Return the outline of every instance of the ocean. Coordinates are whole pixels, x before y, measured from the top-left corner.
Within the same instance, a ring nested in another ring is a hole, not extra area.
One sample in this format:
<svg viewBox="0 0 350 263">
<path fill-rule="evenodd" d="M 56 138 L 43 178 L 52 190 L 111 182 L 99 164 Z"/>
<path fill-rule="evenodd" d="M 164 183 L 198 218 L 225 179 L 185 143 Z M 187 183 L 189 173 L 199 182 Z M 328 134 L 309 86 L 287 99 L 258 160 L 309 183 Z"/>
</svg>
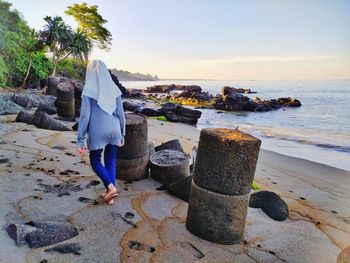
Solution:
<svg viewBox="0 0 350 263">
<path fill-rule="evenodd" d="M 219 113 L 215 110 L 201 109 L 202 115 L 196 126 L 199 129 L 207 127 L 215 127 L 238 128 L 257 137 L 262 140 L 262 148 L 286 155 L 309 160 L 329 165 L 350 171 L 350 80 L 281 80 L 277 81 L 257 80 L 229 80 L 163 80 L 161 81 L 135 81 L 123 82 L 124 87 L 144 89 L 149 86 L 164 84 L 172 84 L 197 85 L 201 86 L 203 91 L 207 91 L 213 94 L 220 93 L 223 86 L 229 86 L 239 88 L 248 88 L 258 93 L 247 95 L 251 97 L 255 96 L 266 99 L 285 97 L 291 97 L 299 99 L 303 105 L 299 108 L 288 108 L 267 112 L 231 112 Z"/>
</svg>

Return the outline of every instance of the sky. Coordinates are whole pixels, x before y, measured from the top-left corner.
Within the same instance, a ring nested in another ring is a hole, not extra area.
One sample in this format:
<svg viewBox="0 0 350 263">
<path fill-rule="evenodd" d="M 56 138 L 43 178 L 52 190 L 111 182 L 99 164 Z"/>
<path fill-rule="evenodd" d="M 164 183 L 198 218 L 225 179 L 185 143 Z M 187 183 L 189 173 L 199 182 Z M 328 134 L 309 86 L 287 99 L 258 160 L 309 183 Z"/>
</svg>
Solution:
<svg viewBox="0 0 350 263">
<path fill-rule="evenodd" d="M 103 60 L 109 68 L 114 68 L 157 75 L 161 78 L 204 79 L 256 79 L 350 79 L 350 0 L 285 0 L 281 1 L 273 0 L 222 0 L 218 1 L 204 0 L 95 0 L 85 3 L 98 5 L 100 14 L 108 21 L 105 25 L 112 34 L 112 46 L 109 52 L 94 49 L 90 58 Z M 84 2 L 79 0 L 8 0 L 20 12 L 31 26 L 37 29 L 43 28 L 45 22 L 43 18 L 48 15 L 59 15 L 75 29 L 77 25 L 74 20 L 63 13 L 66 7 L 75 3 Z"/>
</svg>

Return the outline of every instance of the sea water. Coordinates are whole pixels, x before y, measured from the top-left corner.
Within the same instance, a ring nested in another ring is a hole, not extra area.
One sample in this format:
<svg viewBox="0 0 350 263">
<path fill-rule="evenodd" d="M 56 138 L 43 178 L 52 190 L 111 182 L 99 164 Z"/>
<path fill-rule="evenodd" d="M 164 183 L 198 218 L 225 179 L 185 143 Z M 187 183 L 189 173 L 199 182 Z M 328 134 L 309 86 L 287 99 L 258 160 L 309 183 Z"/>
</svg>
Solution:
<svg viewBox="0 0 350 263">
<path fill-rule="evenodd" d="M 277 81 L 245 80 L 164 80 L 153 82 L 122 82 L 128 88 L 138 88 L 142 89 L 152 85 L 169 84 L 198 85 L 205 91 L 215 94 L 220 93 L 223 86 L 229 86 L 239 88 L 248 88 L 258 93 L 246 95 L 250 97 L 256 96 L 265 99 L 285 97 L 298 98 L 303 105 L 299 108 L 283 108 L 267 112 L 228 112 L 220 113 L 216 110 L 210 109 L 201 109 L 202 115 L 196 126 L 199 129 L 206 127 L 215 127 L 238 128 L 257 137 L 262 140 L 262 148 L 286 155 L 305 159 L 341 168 L 350 171 L 350 80 L 281 80 Z"/>
</svg>

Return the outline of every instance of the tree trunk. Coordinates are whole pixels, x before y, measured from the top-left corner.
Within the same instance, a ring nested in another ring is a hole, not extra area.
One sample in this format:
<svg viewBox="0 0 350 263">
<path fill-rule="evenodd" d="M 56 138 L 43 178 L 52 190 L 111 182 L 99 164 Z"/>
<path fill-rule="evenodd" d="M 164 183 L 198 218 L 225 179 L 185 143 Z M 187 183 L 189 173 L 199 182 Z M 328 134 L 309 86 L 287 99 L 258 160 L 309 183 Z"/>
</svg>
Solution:
<svg viewBox="0 0 350 263">
<path fill-rule="evenodd" d="M 21 85 L 20 88 L 23 88 L 25 85 L 29 75 L 32 64 L 32 55 L 30 55 L 30 58 L 27 70 L 25 76 Z"/>
</svg>

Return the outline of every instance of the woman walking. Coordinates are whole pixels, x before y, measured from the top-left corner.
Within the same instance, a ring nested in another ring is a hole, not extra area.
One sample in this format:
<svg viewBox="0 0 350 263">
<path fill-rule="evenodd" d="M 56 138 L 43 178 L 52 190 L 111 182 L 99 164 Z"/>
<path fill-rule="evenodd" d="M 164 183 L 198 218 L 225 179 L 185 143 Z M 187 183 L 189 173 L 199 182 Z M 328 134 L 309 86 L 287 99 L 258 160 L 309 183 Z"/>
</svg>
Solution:
<svg viewBox="0 0 350 263">
<path fill-rule="evenodd" d="M 78 145 L 77 152 L 82 153 L 86 151 L 85 143 L 85 135 L 88 134 L 87 145 L 91 165 L 96 174 L 100 177 L 107 190 L 103 198 L 109 204 L 113 204 L 113 198 L 118 195 L 116 187 L 116 161 L 118 148 L 124 144 L 125 128 L 125 114 L 123 108 L 121 97 L 121 90 L 115 85 L 105 64 L 99 60 L 93 60 L 88 63 L 86 72 L 85 85 L 82 94 L 82 100 L 80 118 L 78 128 L 77 143 Z M 101 156 L 104 149 L 104 166 L 101 162 Z"/>
</svg>

